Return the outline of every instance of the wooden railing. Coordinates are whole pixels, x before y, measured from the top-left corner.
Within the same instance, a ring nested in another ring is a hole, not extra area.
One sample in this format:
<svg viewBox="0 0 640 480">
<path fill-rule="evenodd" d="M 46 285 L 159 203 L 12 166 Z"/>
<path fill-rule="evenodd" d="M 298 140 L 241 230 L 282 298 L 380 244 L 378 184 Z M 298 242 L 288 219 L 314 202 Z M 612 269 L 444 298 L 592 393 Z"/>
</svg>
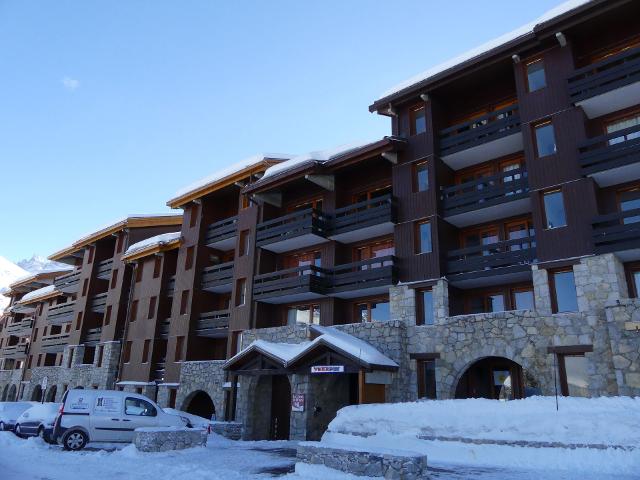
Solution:
<svg viewBox="0 0 640 480">
<path fill-rule="evenodd" d="M 205 244 L 212 244 L 235 236 L 237 232 L 237 225 L 238 217 L 235 216 L 230 218 L 224 219 L 213 223 L 208 226 L 205 236 Z"/>
<path fill-rule="evenodd" d="M 488 244 L 470 247 L 449 251 L 447 255 L 447 272 L 450 274 L 458 274 L 504 267 L 528 264 L 532 262 L 535 258 L 535 236 L 529 236 L 523 238 L 515 239 Z"/>
<path fill-rule="evenodd" d="M 440 155 L 445 156 L 494 140 L 516 133 L 520 131 L 520 121 L 518 107 L 517 105 L 510 105 L 510 106 L 497 110 L 491 112 L 468 121 L 444 129 L 439 132 Z"/>
<path fill-rule="evenodd" d="M 7 324 L 6 329 L 6 334 L 14 336 L 24 336 L 30 333 L 33 325 L 33 318 L 24 318 L 20 322 Z"/>
<path fill-rule="evenodd" d="M 96 271 L 96 277 L 105 280 L 110 280 L 111 273 L 113 266 L 113 259 L 110 259 L 99 262 Z"/>
<path fill-rule="evenodd" d="M 640 162 L 640 125 L 634 126 L 604 135 L 592 138 L 584 142 L 579 145 L 579 160 L 583 175 L 588 175 L 594 173 Z"/>
<path fill-rule="evenodd" d="M 395 283 L 397 275 L 394 256 L 384 256 L 337 266 L 330 270 L 328 277 L 330 284 L 330 292 L 335 293 L 361 289 L 372 288 L 378 286 L 390 286 Z"/>
<path fill-rule="evenodd" d="M 197 324 L 196 333 L 200 336 L 204 336 L 212 338 L 221 338 L 227 336 L 230 314 L 229 310 L 222 310 L 218 311 L 213 311 L 200 314 Z"/>
<path fill-rule="evenodd" d="M 326 277 L 326 270 L 312 265 L 306 265 L 254 276 L 253 295 L 256 300 L 288 294 L 312 292 L 322 294 L 327 293 L 329 286 Z"/>
<path fill-rule="evenodd" d="M 445 216 L 486 207 L 524 197 L 528 194 L 529 188 L 526 168 L 519 168 L 455 185 L 443 189 L 443 205 Z"/>
<path fill-rule="evenodd" d="M 176 275 L 174 275 L 168 278 L 165 288 L 165 292 L 167 296 L 173 296 L 175 291 Z"/>
<path fill-rule="evenodd" d="M 233 261 L 231 262 L 227 262 L 204 268 L 201 277 L 201 288 L 206 290 L 218 286 L 232 283 L 234 263 Z"/>
<path fill-rule="evenodd" d="M 106 305 L 107 300 L 108 292 L 97 294 L 92 297 L 91 306 L 91 311 L 94 313 L 104 313 Z"/>
<path fill-rule="evenodd" d="M 98 343 L 100 341 L 101 337 L 102 328 L 98 327 L 97 328 L 89 329 L 84 335 L 83 341 L 85 344 L 89 344 L 89 345 Z"/>
<path fill-rule="evenodd" d="M 616 212 L 611 214 L 601 215 L 594 218 L 592 225 L 592 229 L 594 245 L 597 253 L 605 253 L 640 248 L 640 208 L 620 212 Z"/>
<path fill-rule="evenodd" d="M 256 240 L 257 246 L 265 245 L 310 233 L 312 233 L 322 236 L 326 236 L 326 220 L 321 211 L 310 208 L 304 210 L 298 211 L 270 220 L 260 223 L 257 228 Z"/>
<path fill-rule="evenodd" d="M 60 333 L 58 334 L 43 336 L 41 342 L 41 346 L 43 351 L 47 353 L 57 353 L 62 352 L 69 341 L 70 333 Z"/>
<path fill-rule="evenodd" d="M 395 212 L 394 203 L 392 195 L 388 194 L 380 197 L 356 203 L 336 209 L 330 221 L 330 234 L 335 235 L 346 232 L 352 231 L 357 229 L 388 222 L 395 222 Z"/>
<path fill-rule="evenodd" d="M 56 325 L 64 323 L 72 320 L 74 312 L 76 301 L 71 301 L 65 303 L 56 305 L 49 308 L 47 315 L 47 321 L 49 324 Z"/>
<path fill-rule="evenodd" d="M 22 343 L 18 344 L 9 346 L 5 346 L 1 351 L 3 357 L 10 358 L 14 358 L 21 357 L 27 354 L 29 350 L 29 343 Z"/>
<path fill-rule="evenodd" d="M 167 339 L 169 337 L 170 329 L 170 320 L 166 319 L 159 325 L 158 332 L 159 337 L 163 339 Z"/>
<path fill-rule="evenodd" d="M 165 361 L 155 362 L 154 366 L 152 374 L 153 374 L 153 379 L 157 381 L 161 381 L 164 380 L 165 372 L 166 368 L 165 367 Z"/>
<path fill-rule="evenodd" d="M 55 278 L 54 283 L 57 290 L 67 293 L 73 293 L 77 291 L 79 287 L 81 271 L 80 270 L 76 270 L 69 273 L 59 277 Z"/>
<path fill-rule="evenodd" d="M 576 102 L 640 81 L 640 47 L 636 47 L 611 56 L 603 60 L 576 70 L 568 79 L 568 88 L 571 101 Z"/>
</svg>

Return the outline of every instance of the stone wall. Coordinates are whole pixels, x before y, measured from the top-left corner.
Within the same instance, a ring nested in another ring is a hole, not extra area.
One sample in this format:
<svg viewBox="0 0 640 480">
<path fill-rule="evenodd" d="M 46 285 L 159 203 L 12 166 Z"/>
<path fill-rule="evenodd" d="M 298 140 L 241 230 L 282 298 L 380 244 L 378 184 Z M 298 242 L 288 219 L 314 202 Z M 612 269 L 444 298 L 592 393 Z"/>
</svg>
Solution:
<svg viewBox="0 0 640 480">
<path fill-rule="evenodd" d="M 226 373 L 222 368 L 225 362 L 224 360 L 213 360 L 209 361 L 194 361 L 182 362 L 180 373 L 180 384 L 177 391 L 176 398 L 176 408 L 182 410 L 186 410 L 191 399 L 198 391 L 202 391 L 208 394 L 211 398 L 215 408 L 216 418 L 220 419 L 224 419 L 224 387 Z"/>
<path fill-rule="evenodd" d="M 154 429 L 143 429 L 137 429 L 134 433 L 134 444 L 137 449 L 144 452 L 160 452 L 206 446 L 207 436 L 206 432 L 198 429 L 178 428 Z"/>
<path fill-rule="evenodd" d="M 609 306 L 605 307 L 608 328 L 611 341 L 612 353 L 612 359 L 620 395 L 640 396 L 640 299 L 622 299 Z"/>
<path fill-rule="evenodd" d="M 573 267 L 579 311 L 584 312 L 601 312 L 605 306 L 621 299 L 629 297 L 623 264 L 613 253 L 582 258 L 580 262 Z"/>
<path fill-rule="evenodd" d="M 239 422 L 227 422 L 215 421 L 210 423 L 212 433 L 217 434 L 229 439 L 234 440 L 240 440 L 242 436 L 242 424 Z"/>
<path fill-rule="evenodd" d="M 15 390 L 15 395 L 17 396 L 20 390 L 21 382 L 23 375 L 24 369 L 0 370 L 0 402 L 8 399 L 11 392 Z"/>
</svg>

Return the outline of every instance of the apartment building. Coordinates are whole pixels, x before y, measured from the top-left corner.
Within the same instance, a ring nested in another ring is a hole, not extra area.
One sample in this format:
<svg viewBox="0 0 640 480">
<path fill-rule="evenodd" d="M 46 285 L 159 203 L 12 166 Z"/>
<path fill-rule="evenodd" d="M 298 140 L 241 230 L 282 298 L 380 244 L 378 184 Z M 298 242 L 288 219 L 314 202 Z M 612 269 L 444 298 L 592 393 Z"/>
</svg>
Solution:
<svg viewBox="0 0 640 480">
<path fill-rule="evenodd" d="M 593 1 L 565 4 L 529 25 L 394 88 L 373 103 L 368 110 L 390 118 L 389 137 L 302 155 L 260 155 L 229 167 L 179 192 L 167 205 L 184 213 L 119 245 L 120 230 L 106 229 L 49 258 L 75 265 L 77 270 L 54 280 L 57 296 L 35 297 L 48 302 L 43 314 L 76 302 L 67 328 L 47 332 L 47 343 L 69 332 L 61 360 L 41 343 L 25 384 L 27 396 L 35 389 L 52 361 L 72 369 L 92 360 L 92 371 L 109 364 L 101 380 L 82 383 L 139 391 L 156 398 L 160 404 L 241 423 L 244 439 L 318 439 L 341 406 L 362 403 L 477 397 L 506 400 L 535 395 L 640 395 L 640 307 L 637 282 L 640 278 L 640 36 L 638 1 Z"/>
</svg>

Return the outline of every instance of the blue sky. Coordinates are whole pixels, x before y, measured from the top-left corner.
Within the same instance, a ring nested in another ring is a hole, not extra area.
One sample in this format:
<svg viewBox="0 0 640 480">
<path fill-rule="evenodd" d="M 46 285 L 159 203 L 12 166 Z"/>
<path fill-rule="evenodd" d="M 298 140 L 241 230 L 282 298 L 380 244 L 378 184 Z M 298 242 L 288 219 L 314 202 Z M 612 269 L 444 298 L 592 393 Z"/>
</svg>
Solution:
<svg viewBox="0 0 640 480">
<path fill-rule="evenodd" d="M 553 0 L 515 2 L 511 0 L 438 2 L 413 0 L 234 1 L 193 0 L 187 1 L 40 1 L 0 0 L 0 255 L 16 261 L 36 253 L 46 256 L 95 228 L 130 213 L 149 213 L 169 211 L 165 204 L 176 190 L 218 169 L 259 152 L 303 153 L 361 139 L 374 139 L 389 133 L 388 119 L 368 113 L 367 106 L 388 88 L 434 65 L 536 18 L 560 2 Z"/>
</svg>

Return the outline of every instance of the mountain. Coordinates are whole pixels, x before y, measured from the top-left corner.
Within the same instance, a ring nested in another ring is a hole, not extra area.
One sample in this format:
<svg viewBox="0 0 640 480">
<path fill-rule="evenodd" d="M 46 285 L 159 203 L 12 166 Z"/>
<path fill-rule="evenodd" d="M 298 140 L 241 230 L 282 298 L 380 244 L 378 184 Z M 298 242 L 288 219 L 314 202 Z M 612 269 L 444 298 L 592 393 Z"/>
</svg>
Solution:
<svg viewBox="0 0 640 480">
<path fill-rule="evenodd" d="M 27 276 L 29 272 L 3 257 L 0 255 L 0 291 L 7 287 L 20 277 Z M 7 297 L 0 295 L 0 313 L 8 305 L 9 301 Z"/>
<path fill-rule="evenodd" d="M 69 266 L 61 263 L 48 260 L 44 257 L 40 256 L 34 254 L 30 259 L 24 259 L 17 262 L 18 266 L 23 269 L 30 273 L 38 273 L 44 271 L 60 269 L 62 270 L 70 268 Z"/>
</svg>

